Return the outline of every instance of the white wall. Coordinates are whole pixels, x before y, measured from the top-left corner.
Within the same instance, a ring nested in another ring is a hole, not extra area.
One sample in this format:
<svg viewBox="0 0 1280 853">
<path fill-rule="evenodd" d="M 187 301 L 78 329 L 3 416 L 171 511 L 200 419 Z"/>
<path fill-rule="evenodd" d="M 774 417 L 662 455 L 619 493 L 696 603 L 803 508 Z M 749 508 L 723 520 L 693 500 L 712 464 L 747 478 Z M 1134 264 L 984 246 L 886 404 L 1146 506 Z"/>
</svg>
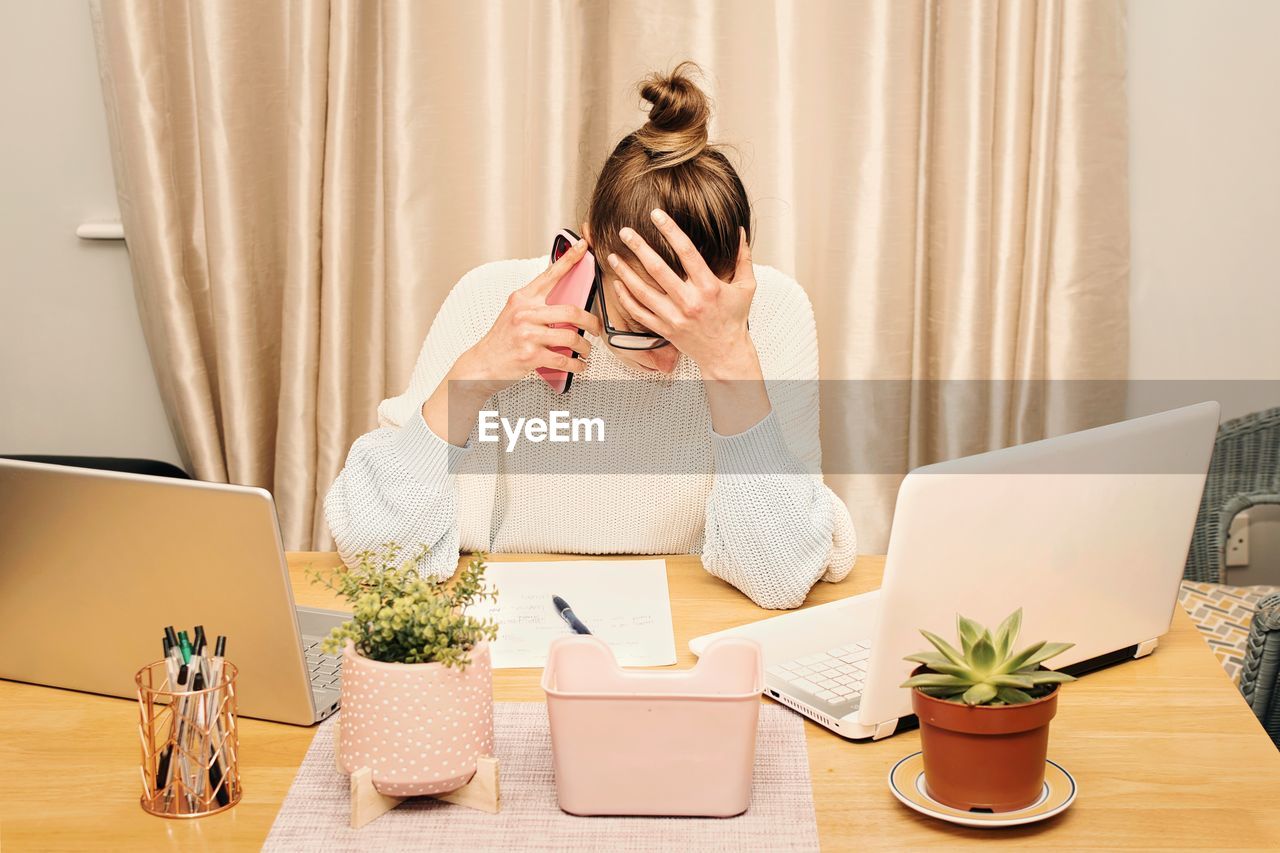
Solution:
<svg viewBox="0 0 1280 853">
<path fill-rule="evenodd" d="M 1129 63 L 1132 247 L 1132 333 L 1130 369 L 1132 377 L 1147 379 L 1280 379 L 1280 93 L 1280 49 L 1280 3 L 1275 0 L 1129 0 Z M 1224 401 L 1224 418 L 1280 403 L 1280 385 L 1239 383 Z"/>
<path fill-rule="evenodd" d="M 160 400 L 138 319 L 126 252 L 122 243 L 88 243 L 73 236 L 77 223 L 115 216 L 116 204 L 88 5 L 84 0 L 10 1 L 0 4 L 0 111 L 5 129 L 0 134 L 0 453 L 53 453 L 150 457 L 178 463 L 179 457 Z"/>
</svg>

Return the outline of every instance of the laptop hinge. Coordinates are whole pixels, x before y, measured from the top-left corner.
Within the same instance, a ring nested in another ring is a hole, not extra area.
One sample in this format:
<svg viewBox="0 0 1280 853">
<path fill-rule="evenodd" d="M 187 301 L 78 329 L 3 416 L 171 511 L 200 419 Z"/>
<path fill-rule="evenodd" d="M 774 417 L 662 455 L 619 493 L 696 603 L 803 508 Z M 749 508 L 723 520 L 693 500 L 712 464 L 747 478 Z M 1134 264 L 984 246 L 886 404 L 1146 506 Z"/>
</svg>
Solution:
<svg viewBox="0 0 1280 853">
<path fill-rule="evenodd" d="M 1143 643 L 1128 646 L 1085 660 L 1058 668 L 1057 670 L 1074 676 L 1079 676 L 1118 664 L 1124 663 L 1149 653 L 1155 646 L 1156 640 L 1150 640 Z"/>
<path fill-rule="evenodd" d="M 1158 647 L 1158 638 L 1144 641 L 1138 644 L 1135 648 L 1133 655 L 1134 659 L 1144 657 L 1152 653 Z"/>
</svg>

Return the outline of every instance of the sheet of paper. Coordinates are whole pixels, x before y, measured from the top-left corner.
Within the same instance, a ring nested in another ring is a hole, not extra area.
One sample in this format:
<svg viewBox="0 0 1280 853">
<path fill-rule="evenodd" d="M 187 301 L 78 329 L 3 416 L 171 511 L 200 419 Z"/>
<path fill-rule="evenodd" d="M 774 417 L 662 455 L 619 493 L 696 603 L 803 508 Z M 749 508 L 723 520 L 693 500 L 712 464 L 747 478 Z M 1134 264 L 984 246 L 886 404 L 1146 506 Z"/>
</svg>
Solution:
<svg viewBox="0 0 1280 853">
<path fill-rule="evenodd" d="M 499 627 L 498 637 L 491 645 L 493 668 L 543 667 L 546 663 L 548 646 L 553 639 L 571 634 L 571 629 L 555 610 L 551 597 L 556 594 L 566 600 L 580 620 L 612 649 L 621 666 L 659 666 L 677 663 L 664 559 L 639 559 L 635 560 L 588 560 L 533 562 L 489 562 L 484 581 L 499 591 L 497 603 L 486 601 L 470 607 L 469 614 L 497 620 Z"/>
</svg>

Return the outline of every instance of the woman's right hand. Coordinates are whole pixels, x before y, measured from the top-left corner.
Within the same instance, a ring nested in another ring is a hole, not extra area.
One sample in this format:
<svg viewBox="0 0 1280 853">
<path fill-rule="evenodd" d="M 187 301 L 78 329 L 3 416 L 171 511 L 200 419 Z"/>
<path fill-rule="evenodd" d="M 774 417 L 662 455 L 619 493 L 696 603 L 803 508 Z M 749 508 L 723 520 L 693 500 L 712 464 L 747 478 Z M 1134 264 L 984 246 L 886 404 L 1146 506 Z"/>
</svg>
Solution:
<svg viewBox="0 0 1280 853">
<path fill-rule="evenodd" d="M 587 241 L 579 240 L 559 259 L 525 286 L 512 293 L 488 332 L 474 345 L 460 356 L 435 392 L 423 405 L 422 412 L 432 430 L 452 443 L 461 446 L 469 433 L 480 408 L 489 397 L 520 380 L 538 367 L 577 373 L 585 368 L 584 360 L 592 346 L 578 331 L 583 329 L 599 337 L 603 333 L 598 317 L 576 306 L 545 304 L 552 287 L 587 253 Z M 552 346 L 572 350 L 579 358 L 555 351 Z M 567 324 L 572 328 L 551 328 L 552 324 Z"/>
<path fill-rule="evenodd" d="M 600 321 L 596 316 L 574 305 L 546 305 L 547 296 L 556 283 L 584 256 L 587 249 L 586 241 L 580 239 L 558 260 L 529 283 L 509 296 L 502 310 L 485 336 L 459 358 L 450 374 L 453 380 L 476 384 L 479 391 L 487 397 L 515 383 L 539 367 L 576 373 L 585 368 L 582 360 L 590 351 L 590 343 L 577 331 L 583 328 L 597 336 L 601 334 Z M 579 358 L 554 351 L 552 346 L 572 350 Z M 552 324 L 565 324 L 573 328 L 551 328 Z"/>
</svg>

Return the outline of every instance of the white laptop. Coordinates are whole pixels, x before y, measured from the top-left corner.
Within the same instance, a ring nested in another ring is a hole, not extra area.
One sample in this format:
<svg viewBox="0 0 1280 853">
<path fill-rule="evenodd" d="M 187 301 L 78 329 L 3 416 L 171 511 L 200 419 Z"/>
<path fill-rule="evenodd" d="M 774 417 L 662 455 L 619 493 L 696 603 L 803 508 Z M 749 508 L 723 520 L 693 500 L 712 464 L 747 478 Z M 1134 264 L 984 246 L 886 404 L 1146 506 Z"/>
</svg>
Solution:
<svg viewBox="0 0 1280 853">
<path fill-rule="evenodd" d="M 1048 664 L 1075 673 L 1150 654 L 1170 624 L 1219 420 L 1219 404 L 1208 402 L 1112 425 L 915 469 L 905 477 L 898 495 L 882 585 L 879 590 L 693 639 L 689 645 L 696 655 L 718 636 L 745 636 L 758 640 L 765 650 L 766 694 L 851 740 L 881 739 L 914 724 L 908 690 L 899 687 L 914 666 L 903 657 L 929 648 L 918 629 L 954 638 L 957 611 L 993 628 L 1018 606 L 1025 610 L 1020 641 L 1074 641 L 1075 646 Z"/>
<path fill-rule="evenodd" d="M 190 632 L 197 623 L 206 627 L 209 637 L 227 636 L 227 658 L 238 667 L 237 698 L 240 715 L 309 726 L 336 712 L 339 703 L 341 658 L 321 653 L 319 640 L 349 614 L 295 606 L 272 497 L 261 489 L 0 459 L 0 678 L 123 697 L 135 697 L 134 672 L 163 655 L 162 638 L 166 625 Z"/>
</svg>

